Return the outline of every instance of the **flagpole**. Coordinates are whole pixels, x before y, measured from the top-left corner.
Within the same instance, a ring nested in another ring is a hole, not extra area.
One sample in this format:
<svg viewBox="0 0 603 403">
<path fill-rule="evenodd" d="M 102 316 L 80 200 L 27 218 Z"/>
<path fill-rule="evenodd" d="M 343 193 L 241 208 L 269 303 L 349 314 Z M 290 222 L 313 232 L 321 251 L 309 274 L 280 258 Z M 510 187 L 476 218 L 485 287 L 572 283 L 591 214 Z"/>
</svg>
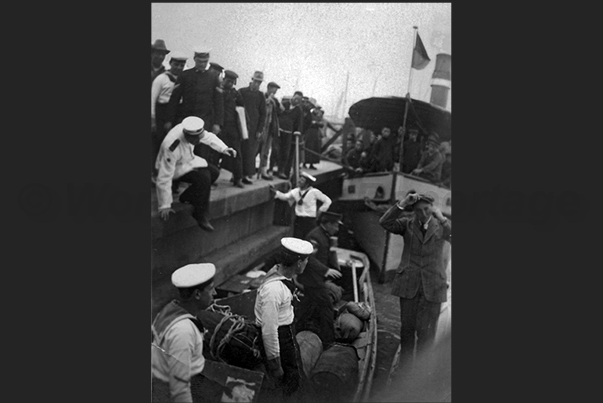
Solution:
<svg viewBox="0 0 603 403">
<path fill-rule="evenodd" d="M 349 79 L 349 69 L 347 72 L 346 84 L 343 101 L 342 107 L 343 109 L 343 116 L 345 119 L 346 113 L 346 108 L 347 98 Z"/>
<path fill-rule="evenodd" d="M 406 132 L 406 127 L 407 117 L 410 100 L 410 91 L 411 87 L 413 70 L 412 63 L 414 57 L 414 53 L 416 44 L 416 39 L 418 27 L 413 25 L 414 33 L 413 38 L 413 42 L 410 67 L 409 79 L 406 97 L 405 110 L 403 120 L 403 125 L 402 138 L 400 138 L 400 148 L 398 162 L 399 172 L 402 172 L 403 154 L 403 147 L 404 139 Z M 390 198 L 392 203 L 396 203 L 395 191 L 396 193 L 396 185 L 398 173 L 394 172 L 393 175 L 391 194 Z"/>
</svg>

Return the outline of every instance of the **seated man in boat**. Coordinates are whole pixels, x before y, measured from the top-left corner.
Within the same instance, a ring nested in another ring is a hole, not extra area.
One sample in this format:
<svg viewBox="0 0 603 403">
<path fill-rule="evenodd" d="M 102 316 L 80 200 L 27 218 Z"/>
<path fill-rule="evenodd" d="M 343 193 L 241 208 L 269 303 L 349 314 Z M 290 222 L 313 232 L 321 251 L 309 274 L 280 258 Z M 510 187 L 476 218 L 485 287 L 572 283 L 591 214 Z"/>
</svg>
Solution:
<svg viewBox="0 0 603 403">
<path fill-rule="evenodd" d="M 151 357 L 153 396 L 153 401 L 164 401 L 187 402 L 200 401 L 201 392 L 207 391 L 207 382 L 201 374 L 204 369 L 205 361 L 203 354 L 203 334 L 200 330 L 201 324 L 194 319 L 198 311 L 206 308 L 212 303 L 215 293 L 213 279 L 216 271 L 214 265 L 209 263 L 187 265 L 175 271 L 171 278 L 173 285 L 178 288 L 179 298 L 168 303 L 158 314 L 152 323 L 152 340 Z"/>
<path fill-rule="evenodd" d="M 442 303 L 447 301 L 447 276 L 444 256 L 445 242 L 451 241 L 451 223 L 434 204 L 434 199 L 429 195 L 409 193 L 406 197 L 389 208 L 379 221 L 381 226 L 389 232 L 400 235 L 405 239 L 400 265 L 393 281 L 391 294 L 400 297 L 401 331 L 401 352 L 400 363 L 412 361 L 416 338 L 417 354 L 433 343 Z M 404 211 L 410 205 L 413 209 L 413 216 L 403 217 Z"/>
<path fill-rule="evenodd" d="M 365 170 L 368 170 L 369 167 L 368 162 L 368 156 L 364 148 L 364 144 L 361 140 L 357 140 L 354 147 L 348 151 L 344 160 L 344 165 L 347 165 L 351 171 L 350 174 L 351 177 L 358 176 L 362 175 Z"/>
<path fill-rule="evenodd" d="M 444 158 L 438 149 L 439 145 L 439 137 L 435 134 L 433 134 L 428 137 L 426 144 L 426 150 L 423 154 L 416 169 L 414 169 L 410 174 L 421 177 L 433 183 L 438 183 L 440 180 L 442 167 L 444 160 Z"/>
<path fill-rule="evenodd" d="M 419 130 L 415 128 L 411 128 L 408 132 L 408 139 L 403 142 L 402 170 L 402 172 L 407 174 L 411 172 L 417 167 L 422 155 L 421 148 L 421 143 L 418 139 Z M 403 130 L 400 130 L 399 133 L 402 132 L 401 137 L 403 137 Z"/>
<path fill-rule="evenodd" d="M 298 345 L 295 337 L 294 320 L 294 312 L 292 304 L 295 286 L 291 279 L 296 275 L 303 273 L 308 262 L 308 258 L 312 252 L 313 248 L 309 242 L 295 238 L 287 237 L 281 239 L 281 248 L 278 264 L 269 270 L 258 289 L 254 309 L 257 324 L 261 326 L 263 343 L 266 356 L 266 367 L 269 374 L 281 388 L 285 398 L 291 397 L 302 385 L 305 379 L 302 368 Z"/>
<path fill-rule="evenodd" d="M 442 166 L 441 179 L 440 186 L 443 187 L 450 189 L 451 187 L 451 152 L 446 152 L 445 154 L 445 158 L 446 158 Z"/>
<path fill-rule="evenodd" d="M 371 156 L 368 158 L 373 161 L 373 172 L 390 172 L 393 168 L 396 157 L 396 138 L 391 135 L 391 129 L 388 127 L 382 127 L 381 136 L 376 142 L 371 151 Z"/>
<path fill-rule="evenodd" d="M 315 228 L 306 235 L 305 239 L 311 242 L 315 242 L 317 247 L 317 251 L 315 255 L 316 259 L 330 268 L 339 269 L 336 253 L 330 253 L 330 238 L 336 236 L 339 230 L 339 225 L 343 224 L 342 220 L 342 215 L 328 211 L 321 214 L 318 227 Z"/>
<path fill-rule="evenodd" d="M 293 236 L 297 238 L 304 238 L 306 234 L 316 226 L 317 213 L 322 213 L 328 210 L 332 202 L 330 198 L 321 191 L 311 185 L 317 181 L 315 177 L 301 171 L 297 187 L 285 193 L 279 191 L 270 186 L 271 191 L 275 193 L 275 198 L 280 200 L 287 201 L 291 203 L 296 202 L 295 211 L 294 232 Z M 317 201 L 319 201 L 323 204 L 317 209 Z"/>
<path fill-rule="evenodd" d="M 228 146 L 214 134 L 204 129 L 204 121 L 200 118 L 190 115 L 179 124 L 172 128 L 163 141 L 156 163 L 158 174 L 156 183 L 159 214 L 162 219 L 167 220 L 174 211 L 171 207 L 172 201 L 172 183 L 175 179 L 192 184 L 180 195 L 179 202 L 192 204 L 194 208 L 193 216 L 203 230 L 210 231 L 214 230 L 207 217 L 208 213 L 212 176 L 206 160 L 193 153 L 195 146 L 202 143 L 223 154 L 236 158 L 237 152 Z"/>
<path fill-rule="evenodd" d="M 323 350 L 326 350 L 335 340 L 334 313 L 333 300 L 325 284 L 326 278 L 340 278 L 342 275 L 340 271 L 330 268 L 319 261 L 316 257 L 318 250 L 318 243 L 314 238 L 311 242 L 313 246 L 313 250 L 312 254 L 309 258 L 305 271 L 297 276 L 296 280 L 303 287 L 303 295 L 295 312 L 296 320 L 296 332 L 307 330 L 311 331 L 317 334 L 323 343 Z"/>
</svg>

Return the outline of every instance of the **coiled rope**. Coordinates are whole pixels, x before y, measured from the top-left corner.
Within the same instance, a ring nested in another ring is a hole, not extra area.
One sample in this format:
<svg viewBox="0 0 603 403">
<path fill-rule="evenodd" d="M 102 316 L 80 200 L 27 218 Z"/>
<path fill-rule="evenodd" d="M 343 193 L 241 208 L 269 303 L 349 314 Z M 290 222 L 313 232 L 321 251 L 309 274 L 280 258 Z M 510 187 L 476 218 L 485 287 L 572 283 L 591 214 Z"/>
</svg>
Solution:
<svg viewBox="0 0 603 403">
<path fill-rule="evenodd" d="M 214 303 L 206 310 L 213 312 L 223 314 L 224 316 L 215 328 L 210 340 L 209 346 L 210 348 L 210 353 L 214 359 L 225 362 L 221 357 L 221 354 L 225 347 L 236 334 L 246 327 L 246 323 L 244 317 L 232 313 L 230 306 L 224 306 Z M 217 343 L 217 336 L 222 327 L 230 319 L 232 323 L 225 336 Z M 259 358 L 261 354 L 259 350 L 250 346 L 251 349 L 255 358 Z M 253 340 L 254 344 L 257 340 Z"/>
</svg>

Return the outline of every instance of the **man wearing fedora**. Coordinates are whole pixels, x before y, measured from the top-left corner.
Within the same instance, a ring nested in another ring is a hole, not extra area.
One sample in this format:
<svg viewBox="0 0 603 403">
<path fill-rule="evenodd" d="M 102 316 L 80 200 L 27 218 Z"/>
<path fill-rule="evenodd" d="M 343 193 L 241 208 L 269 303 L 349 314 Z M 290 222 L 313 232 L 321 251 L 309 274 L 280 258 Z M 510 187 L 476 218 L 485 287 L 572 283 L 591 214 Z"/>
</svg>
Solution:
<svg viewBox="0 0 603 403">
<path fill-rule="evenodd" d="M 164 72 L 165 68 L 163 64 L 165 57 L 170 51 L 166 47 L 164 40 L 158 39 L 151 45 L 151 85 L 156 77 Z"/>
<path fill-rule="evenodd" d="M 183 53 L 174 52 L 170 58 L 170 69 L 159 75 L 155 79 L 152 84 L 151 93 L 151 118 L 152 144 L 152 173 L 155 174 L 155 164 L 161 143 L 167 133 L 166 126 L 168 122 L 168 113 L 167 108 L 170 97 L 177 78 L 183 70 L 187 59 Z"/>
<path fill-rule="evenodd" d="M 434 133 L 428 137 L 426 144 L 426 150 L 423 154 L 416 168 L 410 174 L 421 177 L 433 183 L 437 183 L 440 181 L 442 165 L 445 159 L 438 149 L 440 144 L 439 137 Z"/>
<path fill-rule="evenodd" d="M 186 118 L 179 124 L 172 128 L 163 141 L 157 160 L 156 166 L 158 173 L 156 182 L 159 214 L 162 219 L 167 220 L 174 211 L 171 207 L 172 201 L 172 184 L 175 179 L 192 184 L 179 196 L 180 202 L 192 204 L 194 208 L 193 217 L 202 229 L 208 231 L 214 230 L 208 219 L 209 199 L 213 177 L 206 160 L 194 154 L 193 150 L 195 146 L 202 142 L 218 152 L 234 158 L 237 154 L 233 148 L 229 147 L 213 133 L 209 132 L 204 129 L 205 124 L 201 118 L 195 116 L 191 116 Z"/>
<path fill-rule="evenodd" d="M 434 200 L 431 196 L 409 192 L 406 197 L 389 208 L 380 219 L 380 224 L 385 230 L 404 237 L 404 245 L 400 264 L 393 281 L 391 294 L 400 298 L 401 330 L 401 352 L 400 363 L 412 362 L 416 339 L 417 355 L 433 342 L 442 303 L 447 301 L 447 280 L 445 250 L 445 242 L 451 242 L 451 223 L 436 206 L 433 206 Z M 409 216 L 404 212 L 411 206 L 414 214 Z"/>
<path fill-rule="evenodd" d="M 249 137 L 242 142 L 243 183 L 248 184 L 252 184 L 252 178 L 256 172 L 256 167 L 255 163 L 258 152 L 259 141 L 262 135 L 266 114 L 266 102 L 264 94 L 259 89 L 264 78 L 264 74 L 260 71 L 256 71 L 253 75 L 250 83 L 248 87 L 240 89 L 239 91 L 243 98 L 244 102 Z"/>
</svg>

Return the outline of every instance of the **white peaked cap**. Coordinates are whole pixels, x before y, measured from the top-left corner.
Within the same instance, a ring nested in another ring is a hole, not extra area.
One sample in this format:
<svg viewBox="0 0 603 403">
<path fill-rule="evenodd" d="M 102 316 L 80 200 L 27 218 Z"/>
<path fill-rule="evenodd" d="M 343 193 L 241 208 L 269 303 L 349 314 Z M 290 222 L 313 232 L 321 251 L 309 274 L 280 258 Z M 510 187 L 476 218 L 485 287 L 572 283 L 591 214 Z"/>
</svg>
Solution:
<svg viewBox="0 0 603 403">
<path fill-rule="evenodd" d="M 208 263 L 201 263 L 197 264 L 189 264 L 177 270 L 171 275 L 172 284 L 178 288 L 190 288 L 204 283 L 210 280 L 214 277 L 216 270 L 214 264 Z"/>
<path fill-rule="evenodd" d="M 281 239 L 281 243 L 284 248 L 291 252 L 295 254 L 302 255 L 310 255 L 313 251 L 313 247 L 311 243 L 307 241 L 301 239 L 290 237 L 286 237 Z"/>
</svg>

